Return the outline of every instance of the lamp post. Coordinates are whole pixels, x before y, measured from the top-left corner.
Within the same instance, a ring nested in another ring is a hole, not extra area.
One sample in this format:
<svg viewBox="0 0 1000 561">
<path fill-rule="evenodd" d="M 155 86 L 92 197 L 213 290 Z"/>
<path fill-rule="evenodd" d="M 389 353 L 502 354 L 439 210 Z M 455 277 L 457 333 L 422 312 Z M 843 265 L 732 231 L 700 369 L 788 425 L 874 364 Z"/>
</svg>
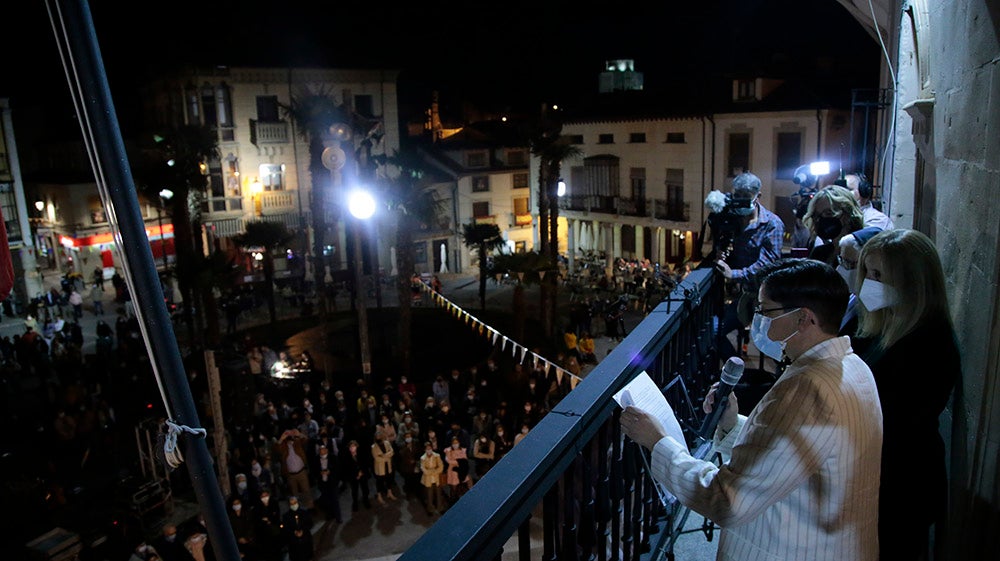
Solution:
<svg viewBox="0 0 1000 561">
<path fill-rule="evenodd" d="M 165 210 L 166 201 L 169 201 L 173 196 L 173 191 L 169 189 L 163 189 L 159 192 L 158 223 L 161 249 L 164 273 L 169 271 L 163 224 L 162 217 Z"/>
<path fill-rule="evenodd" d="M 357 189 L 348 194 L 348 208 L 351 214 L 355 218 L 353 236 L 353 257 L 356 306 L 358 317 L 358 322 L 362 370 L 367 384 L 371 371 L 371 358 L 366 301 L 366 292 L 363 286 L 362 242 L 363 222 L 372 216 L 375 210 L 375 201 L 371 194 L 361 189 Z"/>
</svg>

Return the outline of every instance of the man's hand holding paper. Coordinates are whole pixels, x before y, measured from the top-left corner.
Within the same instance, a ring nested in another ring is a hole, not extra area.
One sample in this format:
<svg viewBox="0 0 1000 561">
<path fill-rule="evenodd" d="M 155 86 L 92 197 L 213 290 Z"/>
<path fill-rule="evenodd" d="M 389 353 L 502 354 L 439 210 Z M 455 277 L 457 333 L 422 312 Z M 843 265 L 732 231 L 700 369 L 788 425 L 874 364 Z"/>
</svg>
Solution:
<svg viewBox="0 0 1000 561">
<path fill-rule="evenodd" d="M 613 397 L 617 403 L 624 408 L 621 418 L 622 427 L 626 435 L 641 446 L 650 450 L 665 436 L 670 436 L 686 448 L 686 439 L 673 411 L 660 390 L 645 371 L 643 372 Z"/>
</svg>

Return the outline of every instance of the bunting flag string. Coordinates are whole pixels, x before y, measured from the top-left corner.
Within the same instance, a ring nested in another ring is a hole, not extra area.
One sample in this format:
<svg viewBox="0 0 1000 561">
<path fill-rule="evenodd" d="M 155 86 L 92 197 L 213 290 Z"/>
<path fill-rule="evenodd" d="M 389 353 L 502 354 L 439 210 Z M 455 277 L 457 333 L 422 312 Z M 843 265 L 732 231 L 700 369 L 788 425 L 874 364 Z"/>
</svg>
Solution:
<svg viewBox="0 0 1000 561">
<path fill-rule="evenodd" d="M 537 369 L 540 362 L 544 365 L 544 371 L 547 376 L 549 371 L 554 369 L 557 380 L 560 384 L 564 374 L 570 376 L 570 387 L 575 388 L 577 383 L 583 379 L 566 370 L 535 353 L 506 336 L 501 334 L 498 330 L 486 324 L 440 294 L 434 291 L 426 283 L 419 283 L 422 290 L 430 294 L 432 303 L 447 310 L 459 320 L 477 330 L 479 334 L 491 338 L 492 345 L 496 345 L 498 339 L 501 340 L 501 352 L 505 351 L 508 343 L 510 343 L 512 355 L 519 363 L 523 364 L 528 354 L 532 356 L 532 367 Z"/>
</svg>

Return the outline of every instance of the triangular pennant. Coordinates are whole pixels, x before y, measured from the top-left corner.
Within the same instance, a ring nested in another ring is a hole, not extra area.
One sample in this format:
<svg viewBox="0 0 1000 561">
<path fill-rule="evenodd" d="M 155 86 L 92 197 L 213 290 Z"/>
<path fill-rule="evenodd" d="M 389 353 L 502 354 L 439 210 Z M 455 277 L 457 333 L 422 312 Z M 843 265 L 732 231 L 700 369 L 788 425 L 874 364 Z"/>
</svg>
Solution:
<svg viewBox="0 0 1000 561">
<path fill-rule="evenodd" d="M 493 330 L 492 335 L 492 342 L 495 346 L 497 340 L 499 336 L 499 332 L 495 330 Z"/>
<path fill-rule="evenodd" d="M 548 361 L 544 361 L 544 372 L 547 377 L 548 374 L 550 369 L 553 365 L 549 362 Z"/>
<path fill-rule="evenodd" d="M 479 333 L 481 336 L 484 332 L 484 324 L 480 323 L 479 326 Z"/>
<path fill-rule="evenodd" d="M 540 279 L 544 279 L 546 272 L 547 271 L 541 270 L 543 271 L 539 271 L 539 277 Z"/>
<path fill-rule="evenodd" d="M 523 281 L 525 273 L 523 271 L 519 271 L 517 274 L 519 279 L 519 281 Z"/>
<path fill-rule="evenodd" d="M 532 363 L 532 368 L 537 370 L 538 366 L 539 358 L 537 354 L 532 353 L 533 358 Z"/>
<path fill-rule="evenodd" d="M 580 379 L 576 377 L 572 377 L 570 380 L 570 386 L 571 390 L 575 388 L 578 384 L 580 380 Z"/>
<path fill-rule="evenodd" d="M 525 347 L 521 347 L 521 355 L 520 362 L 523 363 L 525 359 L 525 356 L 527 352 L 527 348 Z"/>
<path fill-rule="evenodd" d="M 501 344 L 501 351 L 504 351 L 507 343 L 508 342 L 508 338 L 505 336 L 503 336 Z"/>
<path fill-rule="evenodd" d="M 557 367 L 555 376 L 556 374 L 557 383 L 561 385 L 562 380 L 564 371 L 560 368 L 558 368 Z"/>
</svg>

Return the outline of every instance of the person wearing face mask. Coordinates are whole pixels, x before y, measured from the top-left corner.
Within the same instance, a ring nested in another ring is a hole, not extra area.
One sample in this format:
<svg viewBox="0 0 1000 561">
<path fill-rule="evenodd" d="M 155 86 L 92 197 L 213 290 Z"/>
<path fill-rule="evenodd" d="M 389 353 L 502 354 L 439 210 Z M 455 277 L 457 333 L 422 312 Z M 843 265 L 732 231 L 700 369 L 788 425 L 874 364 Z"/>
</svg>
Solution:
<svg viewBox="0 0 1000 561">
<path fill-rule="evenodd" d="M 252 495 L 248 482 L 248 479 L 246 475 L 242 473 L 236 473 L 234 480 L 234 488 L 230 497 L 230 500 L 237 499 L 241 500 L 244 505 L 251 505 L 256 502 L 256 496 Z"/>
<path fill-rule="evenodd" d="M 156 540 L 152 544 L 155 549 L 164 561 L 195 561 L 190 553 L 184 546 L 184 541 L 178 538 L 178 529 L 176 525 L 168 523 L 162 527 L 161 537 Z"/>
<path fill-rule="evenodd" d="M 907 560 L 928 558 L 929 536 L 933 524 L 935 533 L 941 531 L 945 522 L 947 487 L 945 446 L 939 431 L 939 419 L 961 374 L 961 357 L 952 322 L 942 266 L 934 242 L 917 230 L 897 229 L 883 232 L 870 239 L 861 251 L 858 267 L 860 307 L 858 336 L 871 342 L 862 356 L 872 368 L 881 401 L 885 432 L 882 454 L 879 527 L 879 545 L 884 558 Z"/>
<path fill-rule="evenodd" d="M 760 350 L 776 360 L 787 358 L 790 362 L 779 378 L 747 416 L 741 416 L 733 393 L 714 434 L 715 451 L 723 457 L 722 464 L 692 457 L 684 443 L 673 440 L 655 417 L 631 405 L 620 414 L 623 432 L 636 443 L 652 451 L 649 473 L 683 504 L 721 526 L 717 558 L 751 560 L 875 561 L 878 557 L 877 525 L 879 476 L 882 441 L 882 417 L 875 380 L 868 365 L 852 352 L 849 337 L 836 335 L 848 298 L 848 287 L 832 266 L 810 259 L 784 259 L 764 271 L 751 331 Z M 706 397 L 702 407 L 709 413 L 715 401 L 716 385 Z"/>
<path fill-rule="evenodd" d="M 875 227 L 867 227 L 842 237 L 838 243 L 837 271 L 846 282 L 851 293 L 847 309 L 841 322 L 838 334 L 850 336 L 855 353 L 860 355 L 865 342 L 856 336 L 858 324 L 858 315 L 857 310 L 860 305 L 856 294 L 857 290 L 857 269 L 861 250 L 866 242 L 883 230 Z"/>
<path fill-rule="evenodd" d="M 352 499 L 352 511 L 357 512 L 359 508 L 359 497 L 363 502 L 365 508 L 370 508 L 369 497 L 370 493 L 368 481 L 371 476 L 371 453 L 362 454 L 357 441 L 351 440 L 348 444 L 347 451 L 340 454 L 340 474 L 344 482 L 350 487 Z"/>
<path fill-rule="evenodd" d="M 420 458 L 421 483 L 425 489 L 426 495 L 425 505 L 428 515 L 438 515 L 444 508 L 441 489 L 441 481 L 444 470 L 444 465 L 440 456 L 430 441 L 424 443 L 424 453 Z"/>
<path fill-rule="evenodd" d="M 279 559 L 282 547 L 281 528 L 281 515 L 280 506 L 277 500 L 272 498 L 269 490 L 264 490 L 252 510 L 254 523 L 256 542 L 262 559 Z"/>
<path fill-rule="evenodd" d="M 785 225 L 780 218 L 761 204 L 760 199 L 762 184 L 760 179 L 752 173 L 746 172 L 735 176 L 732 181 L 733 191 L 731 197 L 736 224 L 729 224 L 726 232 L 712 232 L 717 244 L 727 238 L 731 239 L 730 247 L 716 248 L 714 266 L 725 279 L 731 301 L 725 306 L 720 328 L 720 357 L 723 361 L 737 354 L 737 348 L 727 337 L 735 330 L 744 328 L 750 319 L 740 312 L 747 309 L 757 291 L 759 273 L 767 265 L 781 258 Z"/>
<path fill-rule="evenodd" d="M 253 557 L 254 549 L 254 521 L 250 512 L 249 503 L 245 509 L 241 500 L 235 497 L 230 503 L 229 521 L 239 549 L 242 555 Z"/>
<path fill-rule="evenodd" d="M 839 241 L 843 235 L 865 228 L 864 217 L 855 199 L 848 189 L 835 185 L 831 185 L 819 190 L 809 203 L 803 222 L 809 228 L 811 236 L 809 257 L 827 263 L 833 267 L 837 267 L 837 252 Z"/>
<path fill-rule="evenodd" d="M 475 470 L 476 478 L 478 479 L 484 476 L 494 464 L 495 460 L 495 444 L 486 433 L 480 433 L 473 446 L 473 457 L 475 461 Z"/>
<path fill-rule="evenodd" d="M 512 444 L 510 437 L 507 433 L 507 429 L 500 423 L 496 423 L 495 433 L 493 437 L 494 447 L 495 461 L 502 459 L 511 448 Z"/>
<path fill-rule="evenodd" d="M 458 438 L 455 437 L 451 439 L 451 445 L 445 451 L 445 462 L 447 466 L 447 483 L 450 489 L 450 493 L 449 498 L 452 503 L 456 502 L 471 484 L 471 480 L 469 466 L 469 462 L 466 448 L 462 446 Z"/>
<path fill-rule="evenodd" d="M 386 504 L 384 499 L 395 500 L 396 498 L 391 489 L 395 484 L 395 476 L 393 466 L 394 449 L 391 443 L 384 434 L 382 435 L 376 434 L 375 442 L 371 445 L 371 453 L 373 457 L 373 472 L 375 476 L 376 490 L 376 497 L 379 504 L 382 505 Z"/>
<path fill-rule="evenodd" d="M 420 471 L 419 458 L 422 450 L 413 434 L 407 431 L 402 436 L 402 441 L 397 450 L 396 456 L 398 459 L 398 469 L 403 479 L 403 491 L 408 495 L 412 493 L 416 493 L 420 488 Z"/>
<path fill-rule="evenodd" d="M 282 517 L 282 528 L 288 549 L 288 555 L 289 561 L 312 561 L 314 554 L 314 548 L 312 532 L 312 518 L 307 509 L 301 508 L 297 497 L 292 495 L 288 497 L 289 508 Z"/>
</svg>

